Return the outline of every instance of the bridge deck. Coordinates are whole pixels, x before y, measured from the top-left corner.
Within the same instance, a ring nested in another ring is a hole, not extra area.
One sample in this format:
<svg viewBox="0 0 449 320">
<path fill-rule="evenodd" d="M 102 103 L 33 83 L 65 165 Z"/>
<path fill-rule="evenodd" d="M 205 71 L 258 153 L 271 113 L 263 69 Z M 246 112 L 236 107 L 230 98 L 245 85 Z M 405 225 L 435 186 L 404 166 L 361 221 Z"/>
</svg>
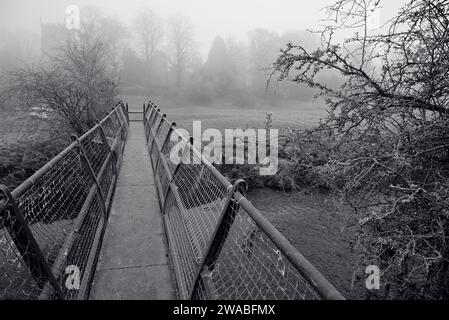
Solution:
<svg viewBox="0 0 449 320">
<path fill-rule="evenodd" d="M 176 297 L 171 273 L 168 262 L 162 219 L 159 206 L 142 123 L 131 122 L 123 158 L 123 163 L 117 184 L 113 203 L 101 250 L 92 288 L 90 299 L 172 299 Z"/>
</svg>

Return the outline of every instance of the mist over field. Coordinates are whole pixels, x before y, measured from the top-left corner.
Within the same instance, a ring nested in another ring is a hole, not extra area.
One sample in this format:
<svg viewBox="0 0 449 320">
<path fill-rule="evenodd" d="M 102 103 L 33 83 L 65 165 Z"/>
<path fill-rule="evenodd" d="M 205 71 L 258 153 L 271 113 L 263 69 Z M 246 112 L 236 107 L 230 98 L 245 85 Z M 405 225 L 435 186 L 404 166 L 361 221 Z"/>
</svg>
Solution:
<svg viewBox="0 0 449 320">
<path fill-rule="evenodd" d="M 210 105 L 227 103 L 238 106 L 277 105 L 296 105 L 300 102 L 310 102 L 315 92 L 304 85 L 279 83 L 274 79 L 267 88 L 267 82 L 271 66 L 282 48 L 289 42 L 300 43 L 311 50 L 319 47 L 321 43 L 320 35 L 306 30 L 319 30 L 323 24 L 322 8 L 333 2 L 328 0 L 308 2 L 285 0 L 275 4 L 271 1 L 138 1 L 74 1 L 15 1 L 7 0 L 0 3 L 0 72 L 5 72 L 26 63 L 38 61 L 51 54 L 71 35 L 65 27 L 66 9 L 69 5 L 77 5 L 81 10 L 80 14 L 81 20 L 91 33 L 98 33 L 108 46 L 111 67 L 120 83 L 120 90 L 124 94 L 158 97 L 170 97 L 176 104 Z M 390 17 L 392 9 L 399 7 L 399 2 L 385 4 L 379 16 L 379 23 Z M 337 75 L 329 74 L 325 80 L 329 83 L 338 82 Z"/>
</svg>

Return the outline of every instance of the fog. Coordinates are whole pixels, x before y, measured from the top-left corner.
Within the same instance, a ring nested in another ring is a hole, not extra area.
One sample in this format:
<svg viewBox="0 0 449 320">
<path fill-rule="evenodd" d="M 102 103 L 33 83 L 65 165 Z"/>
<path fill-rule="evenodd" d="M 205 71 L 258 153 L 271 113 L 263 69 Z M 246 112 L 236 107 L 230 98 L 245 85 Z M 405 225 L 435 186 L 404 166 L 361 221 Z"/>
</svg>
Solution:
<svg viewBox="0 0 449 320">
<path fill-rule="evenodd" d="M 160 16 L 167 18 L 173 14 L 182 14 L 189 18 L 195 25 L 196 35 L 204 57 L 216 34 L 224 36 L 231 34 L 241 39 L 245 38 L 248 31 L 257 27 L 262 27 L 279 32 L 294 29 L 305 29 L 318 25 L 320 18 L 318 11 L 330 2 L 329 0 L 307 1 L 290 0 L 276 1 L 245 1 L 233 0 L 225 1 L 195 0 L 191 1 L 179 0 L 157 0 L 149 1 L 133 0 L 127 1 L 111 0 L 80 1 L 60 0 L 48 0 L 28 1 L 2 0 L 0 6 L 0 28 L 17 29 L 26 29 L 32 31 L 40 32 L 39 27 L 40 19 L 44 22 L 63 23 L 64 19 L 64 10 L 67 5 L 74 4 L 80 6 L 96 6 L 100 8 L 106 13 L 115 17 L 128 24 L 137 11 L 143 7 L 148 7 Z M 286 8 L 293 8 L 293 10 L 286 10 Z M 313 11 L 315 14 L 306 14 Z"/>
<path fill-rule="evenodd" d="M 37 0 L 33 1 L 25 0 L 0 0 L 0 29 L 23 29 L 40 34 L 40 22 L 49 23 L 63 23 L 66 6 L 73 4 L 81 7 L 90 6 L 98 7 L 107 14 L 112 16 L 128 25 L 135 14 L 143 7 L 147 7 L 163 18 L 167 18 L 174 14 L 182 14 L 189 18 L 195 26 L 195 33 L 202 56 L 206 57 L 209 48 L 216 35 L 226 36 L 232 35 L 241 40 L 246 40 L 248 31 L 260 27 L 275 31 L 279 33 L 291 30 L 317 29 L 321 24 L 324 17 L 321 9 L 333 2 L 333 0 L 281 0 L 277 1 L 269 0 L 188 0 L 153 0 L 149 1 L 137 0 Z M 396 11 L 404 1 L 398 0 L 383 1 L 382 20 L 389 18 L 392 12 Z"/>
<path fill-rule="evenodd" d="M 114 0 L 42 0 L 36 1 L 14 0 L 0 0 L 0 73 L 22 67 L 27 63 L 39 61 L 46 55 L 53 55 L 69 34 L 65 28 L 66 8 L 70 5 L 77 5 L 81 9 L 80 20 L 90 27 L 85 30 L 96 35 L 108 45 L 109 63 L 121 84 L 122 93 L 142 96 L 155 95 L 181 95 L 194 104 L 210 105 L 216 102 L 226 101 L 238 106 L 264 104 L 272 104 L 279 100 L 294 100 L 309 101 L 315 94 L 308 88 L 287 83 L 273 85 L 271 90 L 266 90 L 267 68 L 276 60 L 280 49 L 289 42 L 298 43 L 311 50 L 318 48 L 321 41 L 319 35 L 310 33 L 305 30 L 320 30 L 326 17 L 323 9 L 335 0 L 317 0 L 313 1 L 281 0 L 244 1 L 240 0 L 219 1 L 201 0 L 155 0 L 151 1 L 133 0 L 124 1 Z M 379 27 L 393 15 L 404 1 L 384 1 L 373 21 L 373 26 Z M 329 73 L 328 82 L 338 83 L 338 79 Z M 339 34 L 336 39 L 343 40 L 346 34 Z"/>
</svg>

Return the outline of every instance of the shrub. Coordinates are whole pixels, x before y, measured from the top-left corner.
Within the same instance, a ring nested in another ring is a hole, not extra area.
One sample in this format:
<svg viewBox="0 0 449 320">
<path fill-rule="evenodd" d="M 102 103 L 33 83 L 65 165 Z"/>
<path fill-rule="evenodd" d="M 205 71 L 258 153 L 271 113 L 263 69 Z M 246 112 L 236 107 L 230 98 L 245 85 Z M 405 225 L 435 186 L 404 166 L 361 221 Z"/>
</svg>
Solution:
<svg viewBox="0 0 449 320">
<path fill-rule="evenodd" d="M 355 245 L 361 253 L 357 276 L 365 278 L 365 266 L 376 264 L 381 268 L 382 289 L 375 294 L 369 293 L 370 298 L 411 299 L 449 299 L 449 104 L 448 60 L 449 46 L 448 1 L 410 0 L 390 23 L 385 34 L 369 35 L 368 18 L 377 8 L 379 1 L 340 0 L 328 8 L 329 15 L 336 24 L 327 26 L 323 32 L 324 47 L 311 52 L 299 45 L 288 43 L 273 67 L 274 73 L 278 73 L 280 80 L 289 80 L 318 89 L 327 99 L 329 115 L 319 127 L 309 132 L 304 131 L 291 133 L 291 142 L 287 152 L 297 179 L 308 185 L 325 188 L 334 192 L 353 208 L 361 226 Z M 319 80 L 322 72 L 338 72 L 344 81 L 340 88 L 331 87 Z M 334 43 L 334 34 L 355 29 L 354 36 L 346 40 L 344 45 Z"/>
</svg>

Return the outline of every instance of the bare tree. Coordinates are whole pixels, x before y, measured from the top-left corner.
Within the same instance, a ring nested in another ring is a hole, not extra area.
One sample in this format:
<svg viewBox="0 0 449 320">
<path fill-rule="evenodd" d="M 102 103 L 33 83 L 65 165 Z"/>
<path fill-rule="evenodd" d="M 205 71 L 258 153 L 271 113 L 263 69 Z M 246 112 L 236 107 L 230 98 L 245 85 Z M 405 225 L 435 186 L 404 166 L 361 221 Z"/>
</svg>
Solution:
<svg viewBox="0 0 449 320">
<path fill-rule="evenodd" d="M 175 72 L 176 78 L 176 82 L 179 87 L 182 87 L 184 79 L 184 75 L 190 62 L 192 56 L 192 52 L 194 48 L 193 27 L 189 20 L 186 17 L 178 15 L 170 19 L 169 24 L 170 34 L 169 32 L 170 58 L 170 62 Z"/>
<path fill-rule="evenodd" d="M 146 65 L 148 66 L 149 70 L 149 76 L 152 77 L 152 69 L 154 61 L 154 57 L 155 53 L 159 46 L 163 38 L 164 34 L 163 26 L 161 18 L 149 9 L 145 8 L 139 12 L 135 18 L 134 22 L 135 30 L 138 36 L 140 43 L 142 47 Z"/>
<path fill-rule="evenodd" d="M 107 54 L 104 43 L 95 40 L 88 41 L 69 41 L 61 48 L 56 56 L 50 57 L 43 62 L 12 71 L 9 75 L 10 84 L 8 91 L 17 96 L 27 107 L 48 114 L 48 119 L 60 122 L 62 127 L 68 127 L 78 134 L 81 134 L 94 125 L 97 118 L 101 118 L 113 105 L 117 98 L 118 92 L 117 84 L 109 72 Z"/>
<path fill-rule="evenodd" d="M 336 191 L 353 207 L 361 222 L 361 230 L 357 242 L 361 255 L 359 272 L 363 276 L 367 264 L 377 264 L 382 271 L 383 289 L 374 295 L 380 298 L 420 298 L 447 299 L 449 295 L 449 248 L 447 236 L 449 232 L 449 139 L 449 17 L 449 0 L 410 0 L 393 19 L 375 33 L 369 27 L 369 18 L 380 6 L 380 0 L 340 0 L 328 8 L 329 22 L 322 34 L 322 48 L 311 52 L 299 44 L 289 43 L 282 51 L 273 68 L 280 80 L 288 80 L 319 89 L 328 103 L 329 115 L 321 126 L 310 134 L 305 134 L 296 159 L 297 167 L 309 176 L 315 173 L 315 180 Z M 336 73 L 342 81 L 342 86 L 323 82 L 320 74 Z M 353 35 L 342 42 L 335 41 L 337 33 Z"/>
<path fill-rule="evenodd" d="M 103 43 L 105 54 L 105 58 L 107 58 L 111 67 L 109 71 L 118 73 L 121 61 L 120 60 L 124 40 L 130 37 L 130 34 L 127 28 L 116 18 L 107 16 L 97 7 L 93 6 L 89 6 L 82 9 L 81 18 L 81 30 L 77 33 L 83 42 L 95 42 L 95 41 Z"/>
<path fill-rule="evenodd" d="M 280 37 L 277 33 L 261 28 L 257 28 L 249 32 L 249 55 L 250 59 L 249 64 L 249 77 L 251 82 L 251 86 L 257 94 L 266 94 L 265 89 L 266 82 L 264 77 L 267 73 L 266 69 L 277 56 L 282 45 Z"/>
</svg>

